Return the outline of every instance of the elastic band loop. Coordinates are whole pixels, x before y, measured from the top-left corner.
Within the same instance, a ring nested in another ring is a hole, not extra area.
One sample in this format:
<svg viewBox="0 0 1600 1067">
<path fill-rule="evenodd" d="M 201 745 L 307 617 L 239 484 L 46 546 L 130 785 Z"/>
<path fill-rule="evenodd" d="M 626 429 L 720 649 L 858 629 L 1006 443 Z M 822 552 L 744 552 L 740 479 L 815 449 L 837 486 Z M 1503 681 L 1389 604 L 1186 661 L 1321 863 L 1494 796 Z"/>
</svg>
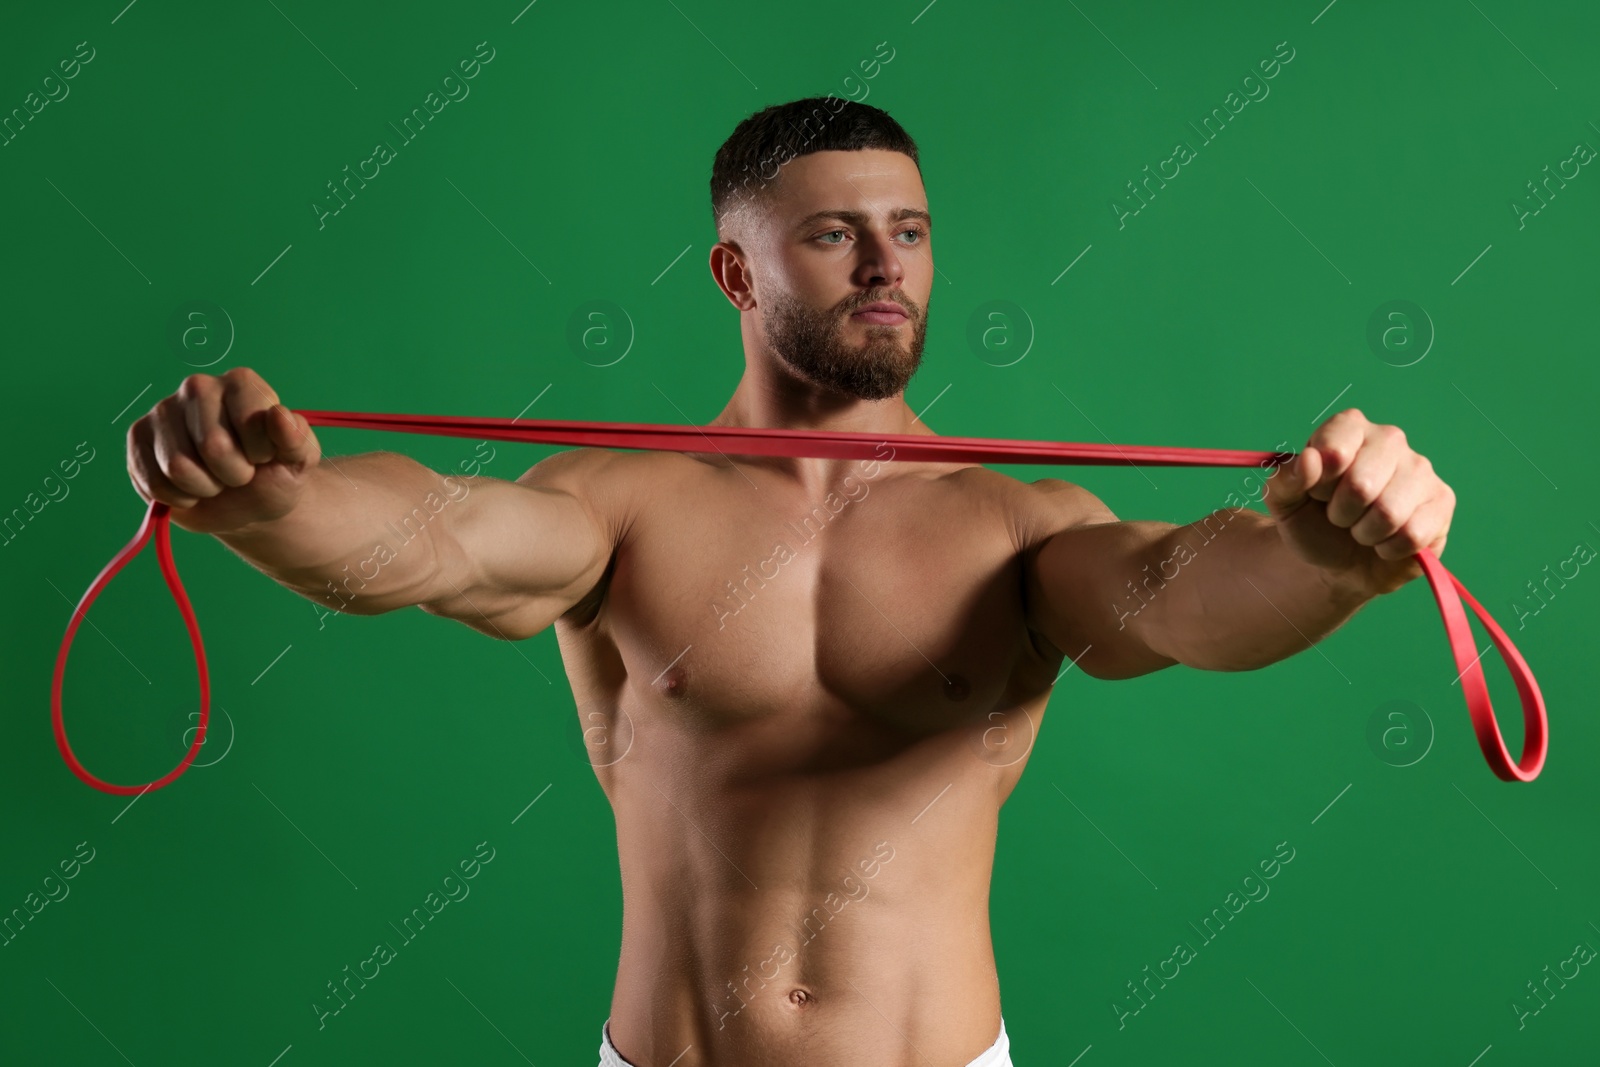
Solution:
<svg viewBox="0 0 1600 1067">
<path fill-rule="evenodd" d="M 210 694 L 208 668 L 198 622 L 180 579 L 171 551 L 168 506 L 158 501 L 152 501 L 137 534 L 102 570 L 78 603 L 69 622 L 57 655 L 52 686 L 52 714 L 55 738 L 68 767 L 85 783 L 106 793 L 121 795 L 137 794 L 164 786 L 174 780 L 188 768 L 203 744 L 209 717 Z M 200 697 L 200 720 L 194 741 L 179 764 L 160 779 L 141 785 L 120 785 L 104 781 L 87 770 L 75 756 L 67 739 L 62 710 L 62 693 L 68 654 L 79 625 L 90 607 L 107 584 L 148 542 L 153 532 L 155 536 L 157 556 L 162 574 L 186 624 L 197 666 Z"/>
<path fill-rule="evenodd" d="M 1505 632 L 1465 587 L 1427 549 L 1416 553 L 1441 613 L 1476 736 L 1490 769 L 1503 780 L 1530 782 L 1541 772 L 1547 753 L 1547 719 L 1543 698 L 1530 668 Z M 1523 712 L 1524 736 L 1522 760 L 1513 763 L 1496 719 L 1474 639 L 1462 605 L 1463 598 L 1480 619 L 1510 673 L 1519 694 Z"/>
</svg>

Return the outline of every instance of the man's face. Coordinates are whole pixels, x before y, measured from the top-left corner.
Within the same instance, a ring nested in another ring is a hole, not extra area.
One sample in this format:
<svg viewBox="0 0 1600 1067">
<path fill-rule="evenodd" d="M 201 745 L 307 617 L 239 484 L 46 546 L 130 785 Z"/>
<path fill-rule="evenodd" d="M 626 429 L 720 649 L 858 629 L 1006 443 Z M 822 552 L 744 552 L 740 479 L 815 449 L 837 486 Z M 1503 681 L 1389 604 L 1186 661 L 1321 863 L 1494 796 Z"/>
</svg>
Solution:
<svg viewBox="0 0 1600 1067">
<path fill-rule="evenodd" d="M 758 210 L 751 260 L 757 326 L 765 342 L 787 366 L 814 384 L 865 400 L 882 400 L 902 393 L 922 358 L 933 272 L 930 226 L 925 191 L 915 163 L 903 153 L 873 149 L 852 151 L 820 151 L 784 163 L 766 211 Z M 900 309 L 904 317 L 860 313 L 867 305 L 883 301 Z"/>
</svg>

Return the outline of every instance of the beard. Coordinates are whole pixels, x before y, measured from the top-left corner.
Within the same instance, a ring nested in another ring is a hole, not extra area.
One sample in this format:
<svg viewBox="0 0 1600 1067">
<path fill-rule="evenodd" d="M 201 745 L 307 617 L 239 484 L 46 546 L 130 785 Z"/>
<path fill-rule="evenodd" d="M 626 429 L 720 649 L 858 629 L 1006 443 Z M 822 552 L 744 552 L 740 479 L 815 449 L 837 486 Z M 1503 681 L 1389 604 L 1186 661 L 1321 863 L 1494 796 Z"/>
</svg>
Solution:
<svg viewBox="0 0 1600 1067">
<path fill-rule="evenodd" d="M 849 300 L 845 305 L 822 311 L 801 302 L 785 292 L 770 299 L 761 325 L 767 344 L 788 367 L 813 384 L 860 399 L 877 401 L 900 394 L 920 365 L 926 329 L 926 308 L 920 309 L 903 300 L 899 301 L 908 313 L 907 322 L 900 325 L 862 324 L 867 339 L 861 344 L 846 340 L 845 331 L 852 328 L 849 313 L 876 300 L 893 298 L 881 295 Z"/>
</svg>

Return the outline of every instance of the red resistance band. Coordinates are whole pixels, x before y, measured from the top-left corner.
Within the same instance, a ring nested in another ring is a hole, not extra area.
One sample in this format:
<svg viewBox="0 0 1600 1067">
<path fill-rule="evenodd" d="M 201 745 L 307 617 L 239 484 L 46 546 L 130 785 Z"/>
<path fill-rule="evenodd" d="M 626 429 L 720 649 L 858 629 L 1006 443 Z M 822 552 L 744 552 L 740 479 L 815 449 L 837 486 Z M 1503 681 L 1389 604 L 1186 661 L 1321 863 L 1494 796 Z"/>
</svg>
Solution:
<svg viewBox="0 0 1600 1067">
<path fill-rule="evenodd" d="M 188 768 L 204 741 L 209 715 L 210 686 L 199 626 L 171 554 L 168 505 L 153 501 L 135 537 L 103 568 L 76 606 L 58 651 L 52 687 L 52 713 L 56 741 L 69 768 L 88 785 L 110 794 L 136 794 L 169 784 Z M 187 626 L 198 669 L 201 719 L 192 744 L 181 762 L 163 777 L 143 785 L 116 785 L 93 776 L 75 757 L 67 741 L 62 714 L 62 689 L 69 649 L 81 619 L 108 582 L 145 546 L 153 532 L 161 571 Z M 576 446 L 799 457 L 881 459 L 880 446 L 891 444 L 895 461 L 1108 465 L 1122 463 L 1163 466 L 1275 466 L 1290 461 L 1296 453 L 1036 441 L 1019 441 L 931 435 L 877 435 L 855 432 L 362 413 L 297 410 L 312 425 Z M 1547 721 L 1543 699 L 1531 670 L 1502 628 L 1430 551 L 1425 549 L 1416 554 L 1441 613 L 1476 737 L 1492 772 L 1503 780 L 1533 781 L 1541 771 L 1547 751 Z M 1522 704 L 1525 739 L 1521 761 L 1513 763 L 1495 718 L 1475 641 L 1462 605 L 1463 598 L 1488 631 L 1515 684 Z"/>
</svg>

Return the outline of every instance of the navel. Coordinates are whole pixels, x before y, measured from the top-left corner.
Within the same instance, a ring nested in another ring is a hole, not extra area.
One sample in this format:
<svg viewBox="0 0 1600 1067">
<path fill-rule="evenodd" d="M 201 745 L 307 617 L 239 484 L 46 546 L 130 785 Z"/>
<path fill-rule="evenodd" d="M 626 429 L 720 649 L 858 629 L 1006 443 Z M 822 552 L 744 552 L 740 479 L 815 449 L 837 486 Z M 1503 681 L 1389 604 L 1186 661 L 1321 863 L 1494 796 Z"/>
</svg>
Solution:
<svg viewBox="0 0 1600 1067">
<path fill-rule="evenodd" d="M 787 999 L 795 1008 L 805 1008 L 811 1006 L 815 999 L 814 995 L 804 988 L 795 988 L 789 992 Z"/>
<path fill-rule="evenodd" d="M 945 676 L 944 685 L 944 694 L 949 700 L 956 701 L 964 700 L 970 694 L 971 688 L 967 679 L 961 675 L 952 673 Z"/>
</svg>

